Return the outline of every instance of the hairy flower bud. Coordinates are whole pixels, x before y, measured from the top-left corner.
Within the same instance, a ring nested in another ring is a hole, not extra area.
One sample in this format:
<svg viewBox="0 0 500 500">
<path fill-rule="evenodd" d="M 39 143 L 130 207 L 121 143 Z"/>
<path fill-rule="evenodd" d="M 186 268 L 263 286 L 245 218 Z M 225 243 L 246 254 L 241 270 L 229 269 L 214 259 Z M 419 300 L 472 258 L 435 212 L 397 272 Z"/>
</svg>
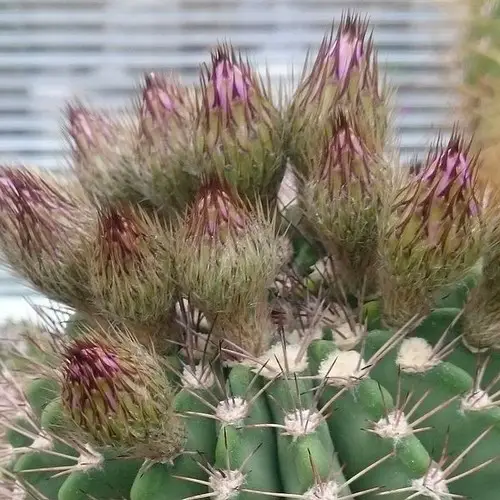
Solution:
<svg viewBox="0 0 500 500">
<path fill-rule="evenodd" d="M 339 111 L 332 121 L 332 133 L 326 139 L 323 154 L 319 163 L 318 173 L 319 177 L 318 181 L 324 183 L 328 188 L 332 197 L 347 192 L 352 195 L 356 189 L 362 195 L 366 195 L 368 187 L 372 180 L 373 174 L 370 170 L 371 154 L 356 131 L 356 122 L 348 118 L 343 112 Z"/>
<path fill-rule="evenodd" d="M 396 195 L 387 229 L 384 235 L 384 264 L 381 268 L 381 279 L 385 304 L 384 313 L 391 322 L 400 325 L 415 313 L 425 313 L 432 305 L 434 293 L 442 287 L 452 285 L 474 265 L 479 257 L 482 236 L 479 194 L 476 186 L 477 158 L 471 151 L 471 143 L 467 143 L 455 128 L 449 141 L 444 145 L 440 141 L 433 147 L 419 171 L 405 180 L 405 185 Z"/>
<path fill-rule="evenodd" d="M 174 147 L 179 140 L 185 139 L 187 123 L 190 117 L 190 113 L 194 112 L 194 102 L 187 89 L 183 86 L 173 77 L 155 73 L 150 73 L 145 75 L 144 79 L 140 112 L 140 124 L 141 132 L 151 140 L 161 139 L 166 146 Z"/>
<path fill-rule="evenodd" d="M 188 237 L 193 239 L 197 245 L 207 242 L 225 243 L 229 240 L 234 240 L 242 234 L 248 221 L 248 215 L 243 205 L 226 182 L 213 176 L 201 188 L 190 212 L 189 221 Z"/>
<path fill-rule="evenodd" d="M 230 185 L 219 178 L 210 178 L 199 192 L 199 196 L 184 220 L 179 233 L 175 235 L 175 248 L 174 257 L 181 293 L 189 297 L 194 307 L 203 311 L 209 323 L 214 326 L 212 331 L 213 337 L 231 342 L 232 348 L 236 346 L 254 355 L 267 347 L 271 332 L 270 311 L 267 291 L 287 257 L 287 241 L 275 235 L 275 224 L 268 220 L 263 212 L 257 209 L 250 215 Z"/>
<path fill-rule="evenodd" d="M 303 113 L 318 112 L 323 115 L 329 115 L 335 105 L 339 103 L 342 97 L 351 100 L 358 96 L 360 92 L 366 92 L 379 99 L 378 74 L 371 36 L 368 37 L 368 23 L 363 21 L 358 17 L 348 14 L 342 18 L 335 37 L 332 32 L 323 39 L 313 66 L 309 74 L 300 85 L 296 95 Z"/>
<path fill-rule="evenodd" d="M 401 193 L 397 202 L 397 209 L 401 214 L 401 221 L 396 230 L 398 238 L 401 238 L 402 243 L 410 246 L 417 240 L 425 240 L 430 247 L 452 252 L 461 248 L 470 231 L 475 227 L 480 205 L 477 199 L 477 193 L 475 184 L 477 159 L 470 154 L 470 145 L 465 144 L 464 139 L 455 131 L 445 148 L 438 144 L 429 154 L 426 163 Z"/>
<path fill-rule="evenodd" d="M 129 324 L 141 341 L 148 344 L 163 337 L 163 344 L 167 341 L 164 330 L 173 313 L 175 288 L 171 274 L 170 253 L 157 237 L 164 230 L 158 222 L 146 216 L 144 212 L 127 206 L 109 206 L 100 209 L 95 226 L 87 240 L 85 248 L 86 263 L 90 270 L 89 284 L 94 296 L 95 306 L 101 313 Z M 160 348 L 166 347 L 153 342 Z"/>
<path fill-rule="evenodd" d="M 75 174 L 88 197 L 99 203 L 128 201 L 140 205 L 144 203 L 146 191 L 151 181 L 151 176 L 148 171 L 140 161 L 137 148 L 138 140 L 137 124 L 128 119 L 112 119 L 105 113 L 90 109 L 80 104 L 67 106 L 67 125 L 66 129 L 73 153 L 73 162 L 72 166 Z"/>
<path fill-rule="evenodd" d="M 212 63 L 210 68 L 206 68 L 204 91 L 202 95 L 202 122 L 207 133 L 212 135 L 212 139 L 215 143 L 222 134 L 227 131 L 237 134 L 239 130 L 244 129 L 251 124 L 257 113 L 255 100 L 258 96 L 259 91 L 256 80 L 248 64 L 244 63 L 241 58 L 237 58 L 235 53 L 229 46 L 220 46 L 212 54 Z"/>
<path fill-rule="evenodd" d="M 104 114 L 91 111 L 80 105 L 69 105 L 67 110 L 68 122 L 67 132 L 72 140 L 75 159 L 78 162 L 92 161 L 93 155 L 97 154 L 100 147 L 104 147 L 108 143 L 115 140 L 113 126 L 109 119 Z"/>
<path fill-rule="evenodd" d="M 380 160 L 367 147 L 358 131 L 356 119 L 338 111 L 330 121 L 330 127 L 323 141 L 323 150 L 311 157 L 310 170 L 304 177 L 304 184 L 301 196 L 301 204 L 304 210 L 305 218 L 336 264 L 335 279 L 342 282 L 344 289 L 356 295 L 363 293 L 373 293 L 375 289 L 374 267 L 377 254 L 379 195 L 379 187 L 375 180 L 381 176 L 382 168 Z"/>
<path fill-rule="evenodd" d="M 290 146 L 292 163 L 302 172 L 308 168 L 309 152 L 320 147 L 324 130 L 329 128 L 331 116 L 340 111 L 358 118 L 358 134 L 367 145 L 379 154 L 383 151 L 388 123 L 388 112 L 386 108 L 386 89 L 379 84 L 378 67 L 371 37 L 368 33 L 368 23 L 353 15 L 347 14 L 341 20 L 335 35 L 332 31 L 322 42 L 311 70 L 305 74 L 296 91 L 288 113 L 288 120 L 294 140 Z"/>
<path fill-rule="evenodd" d="M 65 351 L 61 368 L 63 408 L 76 427 L 97 446 L 111 446 L 136 458 L 165 459 L 172 458 L 181 451 L 184 439 L 183 426 L 174 412 L 173 405 L 174 393 L 159 363 L 152 354 L 131 338 L 124 334 L 113 340 L 103 338 L 101 332 L 93 332 L 83 337 L 72 341 Z"/>
<path fill-rule="evenodd" d="M 64 191 L 62 184 L 54 180 L 47 174 L 41 175 L 22 167 L 1 167 L 0 172 L 0 245 L 6 263 L 18 274 L 27 280 L 50 297 L 71 305 L 75 305 L 75 300 L 84 300 L 84 286 L 78 286 L 78 282 L 85 270 L 78 271 L 77 256 L 79 235 L 84 231 L 88 209 L 83 199 L 79 199 L 76 185 L 73 189 L 73 197 Z"/>
<path fill-rule="evenodd" d="M 241 194 L 251 200 L 259 196 L 270 203 L 274 202 L 286 165 L 283 149 L 283 140 L 282 125 L 278 110 L 274 107 L 270 95 L 248 63 L 243 61 L 230 46 L 220 45 L 212 53 L 211 64 L 203 68 L 201 85 L 202 89 L 198 114 L 198 143 L 202 160 L 209 163 L 208 168 L 224 176 L 232 182 Z"/>
</svg>

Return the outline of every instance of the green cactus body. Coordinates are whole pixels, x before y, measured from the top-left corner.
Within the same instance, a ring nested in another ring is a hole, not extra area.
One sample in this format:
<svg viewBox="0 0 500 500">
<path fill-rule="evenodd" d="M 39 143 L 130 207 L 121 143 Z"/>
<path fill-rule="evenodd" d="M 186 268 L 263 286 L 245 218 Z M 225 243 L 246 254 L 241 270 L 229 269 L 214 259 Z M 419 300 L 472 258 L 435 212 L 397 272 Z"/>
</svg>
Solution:
<svg viewBox="0 0 500 500">
<path fill-rule="evenodd" d="M 253 373 L 249 367 L 242 365 L 236 365 L 230 369 L 228 377 L 228 397 L 219 403 L 221 421 L 218 423 L 217 442 L 215 453 L 215 466 L 220 470 L 240 472 L 244 477 L 243 481 L 244 489 L 250 492 L 239 492 L 238 500 L 249 500 L 256 494 L 252 490 L 257 491 L 261 490 L 267 492 L 271 495 L 282 491 L 281 479 L 276 459 L 277 453 L 275 430 L 271 425 L 273 421 L 261 379 Z"/>
<path fill-rule="evenodd" d="M 89 498 L 99 498 L 113 500 L 117 498 L 127 498 L 135 478 L 141 466 L 141 461 L 128 459 L 124 460 L 117 460 L 114 456 L 104 458 L 103 462 L 95 468 L 85 471 L 74 471 L 64 482 L 58 492 L 58 500 L 65 500 L 72 499 L 85 500 Z"/>
<path fill-rule="evenodd" d="M 206 482 L 208 478 L 206 473 L 201 465 L 205 459 L 211 464 L 214 459 L 216 439 L 215 421 L 205 416 L 189 415 L 185 422 L 187 435 L 184 450 L 181 455 L 175 458 L 172 463 L 146 463 L 136 476 L 130 492 L 130 500 L 166 500 L 170 498 L 185 498 L 206 493 L 208 489 L 207 485 L 198 483 L 197 481 Z M 180 412 L 196 412 L 204 414 L 210 411 L 204 400 L 210 393 L 211 386 L 205 389 L 183 389 L 176 395 L 175 402 L 176 410 Z M 196 395 L 192 395 L 191 391 L 195 391 Z M 187 479 L 192 477 L 193 483 Z"/>
<path fill-rule="evenodd" d="M 439 350 L 431 351 L 432 347 L 421 337 L 415 336 L 405 340 L 398 352 L 390 353 L 373 371 L 373 376 L 403 400 L 408 397 L 405 412 L 411 412 L 412 421 L 421 423 L 418 427 L 425 428 L 418 436 L 421 443 L 436 462 L 441 461 L 443 449 L 449 454 L 448 465 L 482 435 L 488 435 L 456 462 L 453 474 L 465 476 L 450 484 L 450 493 L 474 495 L 475 499 L 493 499 L 495 488 L 483 488 L 481 484 L 492 484 L 496 475 L 500 472 L 497 464 L 493 462 L 469 478 L 467 472 L 491 461 L 500 445 L 498 432 L 499 416 L 498 410 L 490 400 L 488 395 L 482 392 L 481 386 L 476 387 L 473 377 L 461 368 L 450 362 L 439 360 Z M 373 332 L 367 344 L 367 353 L 381 347 L 393 334 L 389 331 Z M 434 314 L 441 313 L 441 320 L 449 316 L 450 311 L 438 311 Z M 420 332 L 428 331 L 428 325 L 420 325 Z M 439 333 L 439 329 L 435 328 L 434 333 Z"/>
<path fill-rule="evenodd" d="M 488 205 L 476 181 L 482 162 L 471 143 L 455 124 L 450 139 L 438 138 L 426 159 L 407 170 L 392 168 L 383 154 L 390 139 L 388 88 L 379 82 L 378 68 L 368 23 L 350 12 L 341 18 L 337 32 L 325 37 L 311 68 L 306 68 L 294 94 L 279 107 L 256 73 L 230 45 L 219 45 L 200 73 L 200 86 L 185 86 L 167 75 L 149 74 L 143 80 L 139 105 L 130 120 L 117 120 L 75 104 L 68 107 L 68 138 L 71 142 L 74 179 L 65 181 L 24 167 L 0 166 L 0 250 L 11 269 L 38 291 L 74 310 L 57 339 L 42 331 L 25 356 L 7 356 L 6 366 L 30 375 L 21 403 L 12 398 L 13 409 L 30 411 L 0 420 L 10 453 L 2 457 L 2 475 L 25 486 L 29 499 L 91 500 L 353 500 L 448 500 L 465 495 L 474 500 L 495 500 L 500 490 L 500 275 L 500 212 Z M 295 187 L 283 197 L 279 188 L 293 178 Z M 294 198 L 292 210 L 281 205 L 282 198 Z"/>
<path fill-rule="evenodd" d="M 30 445 L 30 451 L 19 458 L 16 463 L 13 470 L 17 473 L 36 490 L 52 500 L 58 500 L 59 491 L 61 487 L 67 481 L 67 474 L 58 474 L 70 469 L 75 463 L 77 452 L 65 443 L 51 437 L 51 431 L 58 431 L 61 420 L 61 411 L 60 402 L 56 399 L 52 398 L 45 407 L 40 416 L 40 427 L 38 436 Z"/>
</svg>

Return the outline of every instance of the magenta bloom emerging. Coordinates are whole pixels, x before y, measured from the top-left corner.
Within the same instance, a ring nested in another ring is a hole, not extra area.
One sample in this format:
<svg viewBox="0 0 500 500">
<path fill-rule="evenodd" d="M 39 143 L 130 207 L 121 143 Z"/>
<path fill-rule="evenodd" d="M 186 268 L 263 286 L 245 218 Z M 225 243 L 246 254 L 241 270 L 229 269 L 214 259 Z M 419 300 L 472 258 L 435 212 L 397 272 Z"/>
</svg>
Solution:
<svg viewBox="0 0 500 500">
<path fill-rule="evenodd" d="M 122 210 L 112 207 L 100 212 L 98 221 L 99 227 L 98 237 L 99 263 L 107 270 L 109 267 L 110 272 L 114 274 L 124 270 L 130 261 L 136 261 L 142 257 L 141 244 L 145 239 L 146 235 L 140 226 L 139 222 L 135 216 L 127 210 Z"/>
<path fill-rule="evenodd" d="M 469 145 L 455 130 L 445 147 L 439 144 L 431 150 L 426 161 L 419 172 L 410 181 L 401 194 L 396 208 L 402 212 L 402 220 L 398 227 L 404 241 L 411 245 L 416 239 L 425 238 L 430 245 L 449 249 L 454 248 L 461 244 L 457 234 L 466 235 L 474 218 L 479 215 L 480 205 L 477 198 L 476 187 L 477 158 L 471 154 Z"/>
<path fill-rule="evenodd" d="M 212 107 L 216 108 L 220 108 L 227 112 L 234 101 L 238 102 L 247 102 L 250 95 L 251 80 L 249 76 L 249 70 L 242 64 L 239 65 L 234 62 L 234 55 L 230 54 L 227 50 L 221 48 L 214 55 L 212 61 L 213 66 L 212 81 L 214 92 Z"/>
<path fill-rule="evenodd" d="M 235 55 L 226 45 L 218 48 L 212 56 L 212 69 L 209 81 L 213 94 L 210 106 L 213 109 L 220 109 L 226 114 L 230 113 L 231 106 L 235 103 L 240 103 L 247 104 L 250 98 L 253 81 L 250 68 L 241 60 L 237 60 Z"/>
<path fill-rule="evenodd" d="M 325 182 L 333 195 L 337 195 L 342 191 L 351 191 L 354 186 L 363 193 L 367 193 L 367 187 L 371 180 L 369 165 L 370 155 L 355 128 L 355 124 L 350 122 L 344 113 L 338 111 L 332 123 L 332 134 L 328 139 L 321 162 L 321 168 L 319 174 L 319 180 Z"/>
<path fill-rule="evenodd" d="M 238 199 L 231 196 L 231 192 L 224 182 L 215 178 L 210 180 L 201 188 L 191 211 L 189 219 L 189 235 L 195 239 L 199 243 L 204 241 L 213 242 L 226 242 L 228 238 L 235 238 L 244 231 L 247 219 L 247 215 L 243 206 Z"/>
<path fill-rule="evenodd" d="M 177 125 L 181 125 L 182 120 L 185 116 L 188 106 L 188 97 L 185 89 L 174 78 L 170 78 L 164 75 L 153 73 L 145 75 L 144 81 L 141 106 L 140 110 L 141 130 L 146 136 L 151 137 L 154 131 L 157 130 L 163 134 L 170 132 Z"/>
<path fill-rule="evenodd" d="M 311 72 L 301 86 L 300 93 L 306 92 L 304 105 L 320 99 L 331 91 L 338 97 L 345 93 L 354 76 L 356 76 L 356 90 L 366 88 L 376 94 L 378 89 L 378 79 L 371 37 L 367 39 L 368 23 L 362 21 L 357 17 L 348 14 L 342 18 L 335 37 L 331 34 L 323 40 Z"/>
<path fill-rule="evenodd" d="M 338 31 L 337 36 L 333 43 L 323 45 L 324 55 L 332 64 L 332 74 L 338 81 L 345 81 L 349 74 L 353 68 L 360 68 L 361 64 L 367 57 L 370 52 L 370 45 L 365 40 L 368 28 L 368 23 L 362 23 L 357 19 L 347 15 L 341 22 Z"/>
<path fill-rule="evenodd" d="M 199 117 L 205 139 L 208 144 L 214 145 L 222 135 L 228 133 L 228 136 L 233 138 L 238 137 L 242 144 L 246 144 L 256 127 L 263 122 L 268 124 L 272 110 L 269 103 L 263 95 L 249 65 L 243 61 L 241 57 L 237 57 L 233 49 L 228 46 L 224 45 L 218 47 L 212 54 L 211 66 L 206 67 L 201 82 L 202 89 L 200 113 Z"/>
<path fill-rule="evenodd" d="M 64 385 L 63 398 L 72 415 L 78 419 L 80 425 L 84 423 L 82 419 L 86 414 L 88 409 L 93 407 L 99 402 L 93 400 L 99 396 L 100 402 L 104 403 L 103 408 L 105 413 L 116 412 L 119 405 L 118 401 L 119 397 L 118 390 L 124 375 L 133 375 L 130 370 L 120 365 L 117 355 L 113 351 L 94 342 L 86 341 L 75 341 L 68 351 L 63 368 Z"/>
<path fill-rule="evenodd" d="M 67 114 L 69 123 L 68 132 L 74 144 L 74 151 L 77 159 L 84 159 L 88 160 L 98 149 L 100 145 L 109 143 L 114 141 L 114 136 L 112 126 L 109 120 L 102 114 L 89 110 L 79 104 L 78 106 L 68 106 Z"/>
<path fill-rule="evenodd" d="M 476 166 L 476 158 L 472 158 L 470 154 L 470 144 L 465 144 L 464 139 L 454 132 L 446 148 L 441 152 L 437 149 L 430 154 L 427 163 L 427 167 L 421 174 L 422 182 L 429 186 L 429 192 L 433 192 L 434 196 L 450 204 L 462 204 L 465 208 L 464 215 L 474 216 L 479 214 L 479 205 L 474 193 Z"/>
</svg>

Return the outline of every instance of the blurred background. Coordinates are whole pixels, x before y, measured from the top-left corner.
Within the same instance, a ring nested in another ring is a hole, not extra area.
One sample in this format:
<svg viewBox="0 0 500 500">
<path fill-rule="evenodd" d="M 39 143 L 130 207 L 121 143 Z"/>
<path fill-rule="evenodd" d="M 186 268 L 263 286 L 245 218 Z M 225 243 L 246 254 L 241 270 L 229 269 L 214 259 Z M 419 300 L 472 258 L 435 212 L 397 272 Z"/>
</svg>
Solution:
<svg viewBox="0 0 500 500">
<path fill-rule="evenodd" d="M 288 80 L 300 71 L 307 51 L 317 49 L 323 36 L 346 9 L 369 15 L 382 71 L 396 88 L 394 99 L 396 129 L 403 159 L 423 155 L 439 129 L 445 135 L 451 130 L 450 113 L 454 105 L 454 85 L 462 78 L 454 63 L 454 52 L 460 33 L 457 23 L 451 21 L 460 4 L 433 0 L 100 0 L 0 0 L 0 161 L 4 163 L 24 163 L 38 165 L 67 176 L 65 160 L 66 146 L 61 130 L 62 110 L 66 102 L 76 96 L 98 106 L 119 107 L 131 97 L 142 72 L 154 70 L 175 70 L 187 84 L 198 78 L 198 64 L 208 60 L 210 48 L 218 41 L 229 40 L 249 55 L 256 68 L 268 68 L 274 82 Z M 0 270 L 0 320 L 33 315 L 28 301 L 43 303 L 42 299 L 4 270 Z"/>
</svg>

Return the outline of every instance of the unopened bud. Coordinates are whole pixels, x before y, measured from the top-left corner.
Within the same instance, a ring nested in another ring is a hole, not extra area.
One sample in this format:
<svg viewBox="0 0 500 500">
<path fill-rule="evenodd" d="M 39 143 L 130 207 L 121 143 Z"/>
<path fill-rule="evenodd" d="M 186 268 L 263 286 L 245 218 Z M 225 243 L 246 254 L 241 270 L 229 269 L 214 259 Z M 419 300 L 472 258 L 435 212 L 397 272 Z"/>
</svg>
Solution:
<svg viewBox="0 0 500 500">
<path fill-rule="evenodd" d="M 183 434 L 182 425 L 174 414 L 173 405 L 173 391 L 155 357 L 131 339 L 124 336 L 113 341 L 98 336 L 94 332 L 85 337 L 74 340 L 67 347 L 61 369 L 62 379 L 62 400 L 65 411 L 75 425 L 98 446 L 113 446 L 133 455 L 146 458 L 167 459 L 179 452 L 182 446 Z"/>
</svg>

